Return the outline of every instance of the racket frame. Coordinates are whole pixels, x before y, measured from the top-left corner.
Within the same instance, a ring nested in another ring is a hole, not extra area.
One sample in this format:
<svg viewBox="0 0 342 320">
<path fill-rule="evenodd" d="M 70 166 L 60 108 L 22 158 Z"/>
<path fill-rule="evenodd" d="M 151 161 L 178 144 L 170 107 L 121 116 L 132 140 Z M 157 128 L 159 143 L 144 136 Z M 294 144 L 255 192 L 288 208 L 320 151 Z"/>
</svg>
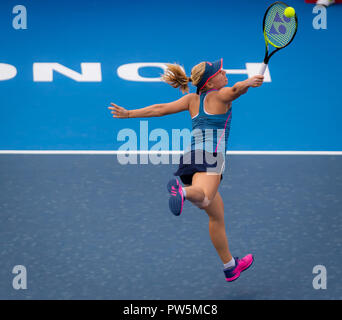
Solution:
<svg viewBox="0 0 342 320">
<path fill-rule="evenodd" d="M 270 9 L 276 4 L 281 4 L 287 7 L 289 7 L 290 6 L 281 1 L 277 1 L 277 2 L 272 3 L 267 9 L 264 15 L 263 22 L 263 31 L 266 49 L 264 58 L 263 63 L 261 67 L 260 74 L 264 74 L 265 71 L 267 67 L 268 63 L 270 59 L 275 53 L 284 48 L 288 46 L 293 40 L 294 39 L 297 32 L 298 26 L 298 19 L 296 13 L 294 17 L 296 24 L 296 28 L 294 34 L 291 39 L 285 46 L 279 47 L 275 46 L 268 38 L 265 32 L 265 23 L 267 15 Z M 269 54 L 271 55 L 268 55 L 269 51 L 269 47 L 270 43 L 276 49 Z"/>
</svg>

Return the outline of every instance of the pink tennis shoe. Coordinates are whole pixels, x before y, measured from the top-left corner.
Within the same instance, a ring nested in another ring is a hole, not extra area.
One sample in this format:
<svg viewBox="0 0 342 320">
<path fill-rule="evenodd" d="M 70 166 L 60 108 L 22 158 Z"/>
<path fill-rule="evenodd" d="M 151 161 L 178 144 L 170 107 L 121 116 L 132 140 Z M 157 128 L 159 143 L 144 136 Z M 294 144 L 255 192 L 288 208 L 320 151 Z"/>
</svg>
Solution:
<svg viewBox="0 0 342 320">
<path fill-rule="evenodd" d="M 167 187 L 168 190 L 170 194 L 169 203 L 169 207 L 171 211 L 174 215 L 179 216 L 182 212 L 185 199 L 183 193 L 182 187 L 180 183 L 177 179 L 173 178 L 168 182 Z"/>
<path fill-rule="evenodd" d="M 241 273 L 242 272 L 249 268 L 252 264 L 254 260 L 253 255 L 249 254 L 244 257 L 245 258 L 240 259 L 237 257 L 233 258 L 235 259 L 235 267 L 229 268 L 224 270 L 225 277 L 227 282 L 231 282 L 239 278 Z"/>
</svg>

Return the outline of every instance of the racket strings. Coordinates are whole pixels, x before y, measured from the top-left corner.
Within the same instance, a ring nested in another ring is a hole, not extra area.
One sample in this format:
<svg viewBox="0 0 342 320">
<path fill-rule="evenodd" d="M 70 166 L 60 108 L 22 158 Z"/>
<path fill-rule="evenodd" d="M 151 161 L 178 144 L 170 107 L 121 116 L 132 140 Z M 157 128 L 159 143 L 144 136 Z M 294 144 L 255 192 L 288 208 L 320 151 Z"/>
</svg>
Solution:
<svg viewBox="0 0 342 320">
<path fill-rule="evenodd" d="M 264 28 L 265 35 L 269 43 L 275 47 L 280 48 L 285 46 L 291 41 L 295 34 L 296 30 L 296 21 L 295 17 L 291 18 L 287 18 L 284 14 L 284 10 L 287 9 L 285 5 L 277 3 L 269 9 L 265 19 Z"/>
</svg>

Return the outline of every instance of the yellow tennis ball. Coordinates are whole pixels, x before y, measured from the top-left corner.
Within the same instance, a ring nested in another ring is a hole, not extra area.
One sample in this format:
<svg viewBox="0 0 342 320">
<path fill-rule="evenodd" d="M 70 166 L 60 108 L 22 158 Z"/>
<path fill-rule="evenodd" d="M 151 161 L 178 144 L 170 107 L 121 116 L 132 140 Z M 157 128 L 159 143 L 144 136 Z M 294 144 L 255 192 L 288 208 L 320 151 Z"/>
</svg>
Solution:
<svg viewBox="0 0 342 320">
<path fill-rule="evenodd" d="M 287 18 L 291 18 L 295 16 L 295 9 L 292 7 L 288 7 L 284 10 L 284 14 Z"/>
</svg>

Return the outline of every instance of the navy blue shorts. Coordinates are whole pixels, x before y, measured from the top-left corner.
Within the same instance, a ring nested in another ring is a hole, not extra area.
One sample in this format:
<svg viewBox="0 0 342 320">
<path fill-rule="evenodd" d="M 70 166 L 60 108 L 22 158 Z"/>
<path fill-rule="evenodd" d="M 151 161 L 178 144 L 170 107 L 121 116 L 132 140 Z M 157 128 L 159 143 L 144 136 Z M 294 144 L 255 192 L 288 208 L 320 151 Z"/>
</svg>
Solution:
<svg viewBox="0 0 342 320">
<path fill-rule="evenodd" d="M 180 161 L 178 169 L 174 174 L 175 176 L 179 176 L 183 184 L 191 185 L 193 176 L 197 172 L 210 172 L 214 173 L 221 174 L 221 181 L 223 177 L 222 173 L 224 169 L 225 161 L 224 155 L 221 153 L 211 153 L 204 150 L 191 150 L 180 157 Z"/>
</svg>

